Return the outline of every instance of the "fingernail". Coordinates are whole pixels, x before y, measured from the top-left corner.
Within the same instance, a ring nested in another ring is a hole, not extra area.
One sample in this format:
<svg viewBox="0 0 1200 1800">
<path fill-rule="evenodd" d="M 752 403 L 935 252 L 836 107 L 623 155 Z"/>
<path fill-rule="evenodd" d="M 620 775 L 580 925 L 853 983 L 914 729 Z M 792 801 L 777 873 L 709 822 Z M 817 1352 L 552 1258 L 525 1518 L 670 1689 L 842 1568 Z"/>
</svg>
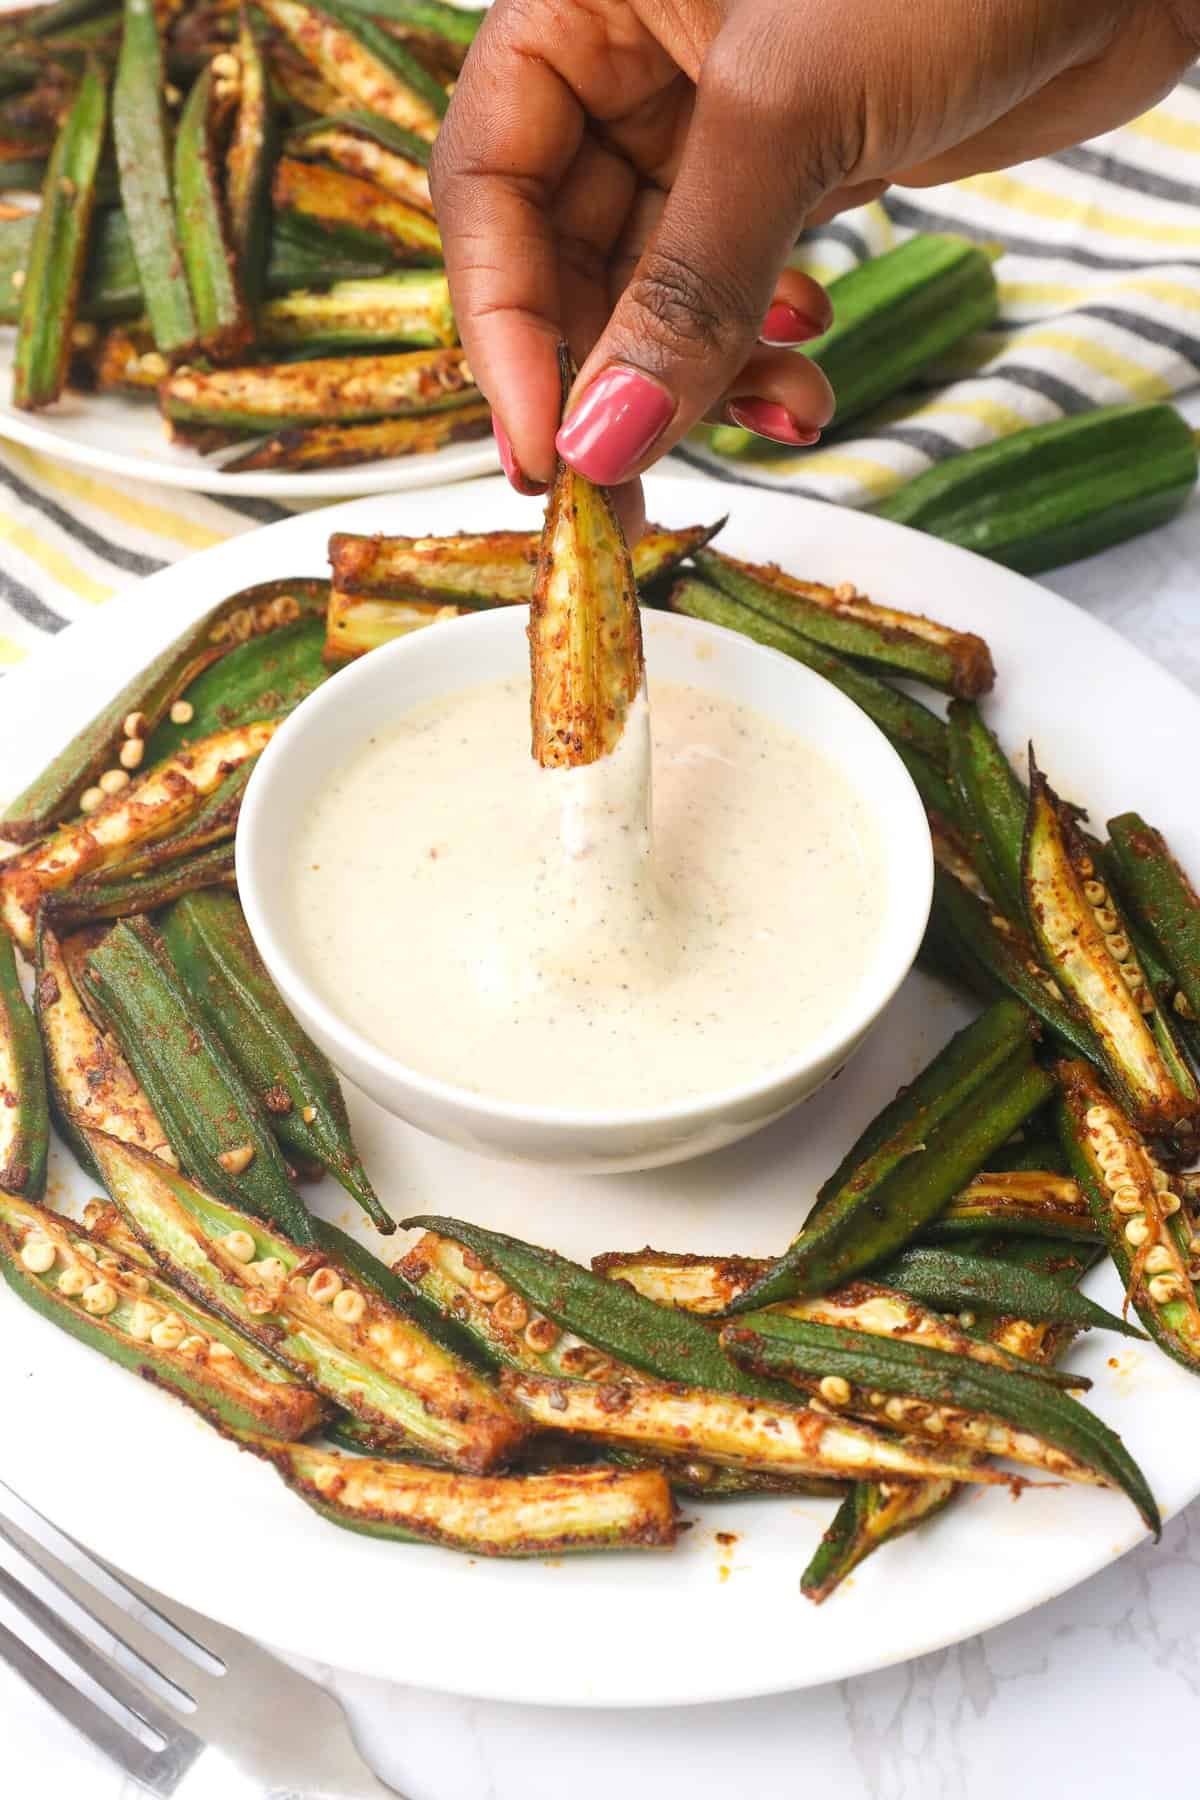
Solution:
<svg viewBox="0 0 1200 1800">
<path fill-rule="evenodd" d="M 781 404 L 757 398 L 748 398 L 727 402 L 726 413 L 731 422 L 761 437 L 786 445 L 800 447 L 810 446 L 819 441 L 821 434 L 819 429 L 800 425 Z"/>
<path fill-rule="evenodd" d="M 759 336 L 759 342 L 770 347 L 788 347 L 810 340 L 823 334 L 827 327 L 812 316 L 785 302 L 776 302 L 767 310 Z"/>
<path fill-rule="evenodd" d="M 516 459 L 510 439 L 498 417 L 492 413 L 492 429 L 504 472 L 510 484 L 518 494 L 529 496 L 540 496 L 547 492 L 547 484 L 534 482 L 521 468 Z"/>
<path fill-rule="evenodd" d="M 651 378 L 628 366 L 612 365 L 595 378 L 559 430 L 555 444 L 561 457 L 581 474 L 600 485 L 614 485 L 626 479 L 656 441 L 675 412 L 675 401 L 668 391 Z"/>
</svg>

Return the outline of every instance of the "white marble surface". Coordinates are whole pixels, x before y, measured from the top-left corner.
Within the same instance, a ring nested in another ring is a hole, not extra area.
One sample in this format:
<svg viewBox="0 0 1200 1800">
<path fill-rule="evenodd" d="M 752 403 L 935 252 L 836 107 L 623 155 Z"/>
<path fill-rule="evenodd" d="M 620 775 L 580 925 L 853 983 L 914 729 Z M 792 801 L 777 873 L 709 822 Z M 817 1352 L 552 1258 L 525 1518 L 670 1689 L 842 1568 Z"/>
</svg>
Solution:
<svg viewBox="0 0 1200 1800">
<path fill-rule="evenodd" d="M 1200 1695 L 1200 1506 L 1200 1501 L 1169 1526 L 1161 1545 L 1138 1550 L 1082 1587 L 1019 1620 L 954 1648 L 848 1683 L 755 1702 L 662 1712 L 559 1711 L 464 1701 L 325 1672 L 350 1711 L 359 1739 L 380 1775 L 411 1800 L 604 1800 L 615 1791 L 662 1800 L 717 1800 L 752 1783 L 755 1800 L 794 1800 L 802 1793 L 836 1792 L 882 1800 L 1008 1800 L 1015 1780 L 1034 1794 L 1085 1789 L 1094 1800 L 1116 1796 L 1146 1769 L 1145 1747 L 1152 1745 L 1155 1786 L 1195 1780 L 1194 1720 Z M 1200 503 L 1161 532 L 1052 576 L 1047 583 L 1103 618 L 1200 692 Z M 131 1800 L 135 1792 L 6 1672 L 0 1668 L 0 1793 L 16 1800 Z M 570 1622 L 547 1619 L 547 1655 L 569 1654 Z M 503 1619 L 489 1619 L 464 1627 L 492 1632 L 498 1657 L 504 1654 Z M 919 1617 L 922 1596 L 910 1591 L 895 1598 Z M 397 1630 L 420 1630 L 420 1621 L 397 1621 Z"/>
</svg>

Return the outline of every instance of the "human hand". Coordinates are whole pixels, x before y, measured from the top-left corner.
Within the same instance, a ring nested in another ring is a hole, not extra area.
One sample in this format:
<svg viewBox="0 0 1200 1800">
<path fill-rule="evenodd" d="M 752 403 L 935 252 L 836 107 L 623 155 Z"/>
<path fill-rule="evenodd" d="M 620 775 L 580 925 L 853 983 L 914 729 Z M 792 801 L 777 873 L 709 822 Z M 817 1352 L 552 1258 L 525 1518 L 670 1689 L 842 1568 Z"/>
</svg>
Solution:
<svg viewBox="0 0 1200 1800">
<path fill-rule="evenodd" d="M 819 334 L 831 322 L 828 299 L 814 281 L 783 266 L 801 228 L 878 195 L 891 182 L 926 186 L 1045 154 L 1117 125 L 1161 98 L 1200 50 L 1199 0 L 716 0 L 497 0 L 470 53 L 434 151 L 432 180 L 460 333 L 478 383 L 495 410 L 504 466 L 519 491 L 540 492 L 559 453 L 582 473 L 611 486 L 631 481 L 703 418 L 729 419 L 785 444 L 812 443 L 833 414 L 833 396 L 817 367 L 783 348 Z M 582 368 L 561 431 L 556 346 L 565 337 Z M 637 515 L 637 498 L 625 496 L 627 520 Z"/>
</svg>

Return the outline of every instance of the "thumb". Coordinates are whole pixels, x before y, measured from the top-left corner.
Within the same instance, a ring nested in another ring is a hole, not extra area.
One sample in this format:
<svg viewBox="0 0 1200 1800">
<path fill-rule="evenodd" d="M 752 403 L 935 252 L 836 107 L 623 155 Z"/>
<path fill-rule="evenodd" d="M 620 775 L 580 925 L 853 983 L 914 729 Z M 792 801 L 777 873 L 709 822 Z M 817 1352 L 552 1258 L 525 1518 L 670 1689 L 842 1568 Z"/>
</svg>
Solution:
<svg viewBox="0 0 1200 1800">
<path fill-rule="evenodd" d="M 706 60 L 680 165 L 661 215 L 597 344 L 581 370 L 556 444 L 561 456 L 579 472 L 607 486 L 638 475 L 729 395 L 752 401 L 739 377 L 752 354 L 778 278 L 808 211 L 840 177 L 838 169 L 816 170 L 803 151 L 820 129 L 817 115 L 800 122 L 787 105 L 766 103 L 750 57 L 721 34 Z M 754 363 L 765 401 L 786 409 L 806 442 L 832 417 L 834 399 L 817 366 L 787 352 L 758 352 Z"/>
</svg>

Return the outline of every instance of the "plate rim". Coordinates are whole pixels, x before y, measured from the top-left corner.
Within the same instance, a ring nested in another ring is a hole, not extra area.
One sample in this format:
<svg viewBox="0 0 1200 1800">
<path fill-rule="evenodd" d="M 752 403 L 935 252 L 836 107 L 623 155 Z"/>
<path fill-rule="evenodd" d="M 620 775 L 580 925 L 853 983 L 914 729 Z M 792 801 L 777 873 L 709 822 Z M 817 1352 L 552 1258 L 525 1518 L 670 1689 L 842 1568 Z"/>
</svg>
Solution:
<svg viewBox="0 0 1200 1800">
<path fill-rule="evenodd" d="M 761 1671 L 741 1683 L 726 1673 L 707 1682 L 691 1677 L 683 1688 L 667 1685 L 654 1690 L 642 1678 L 635 1693 L 614 1687 L 603 1693 L 575 1690 L 531 1691 L 527 1681 L 506 1674 L 503 1658 L 484 1662 L 489 1674 L 481 1681 L 479 1660 L 471 1678 L 456 1679 L 453 1667 L 439 1667 L 433 1682 L 423 1670 L 383 1670 L 375 1660 L 345 1661 L 339 1653 L 338 1665 L 393 1680 L 437 1687 L 438 1691 L 518 1703 L 619 1708 L 708 1703 L 790 1691 L 883 1668 L 960 1641 L 1031 1610 L 1084 1581 L 1145 1539 L 1145 1531 L 1123 1520 L 1108 1545 L 1082 1573 L 1067 1573 L 1060 1582 L 1043 1582 L 1035 1599 L 1023 1593 L 1010 1605 L 1005 1601 L 983 1613 L 977 1612 L 959 1628 L 946 1629 L 943 1623 L 926 1633 L 917 1632 L 902 1646 L 882 1656 L 857 1653 L 815 1674 L 781 1666 L 776 1676 L 764 1678 Z M 1031 588 L 1060 615 L 1071 614 L 1086 636 L 1098 632 L 1161 682 L 1165 681 L 1200 722 L 1200 699 L 1172 673 L 1106 623 L 1025 578 L 985 563 L 987 569 L 1024 589 Z M 21 688 L 40 682 L 43 669 L 51 680 L 54 663 L 97 626 L 97 620 L 112 611 L 108 606 L 80 621 L 37 650 L 7 677 Z M 147 587 L 156 595 L 173 587 L 181 564 L 200 561 L 215 574 L 224 557 L 233 570 L 236 546 L 246 547 L 247 535 L 198 553 L 123 589 L 114 604 L 121 606 L 146 596 Z M 649 480 L 652 511 L 655 490 L 669 488 L 691 508 L 703 508 L 707 494 L 721 510 L 732 509 L 729 484 L 666 472 Z M 845 511 L 822 501 L 752 489 L 749 499 L 773 512 L 792 506 L 799 516 L 846 519 Z M 968 552 L 913 534 L 928 554 L 943 558 L 951 575 L 956 569 L 964 576 L 979 569 L 980 560 Z M 355 511 L 379 505 L 378 495 L 349 502 L 319 515 L 321 534 L 353 522 Z M 305 514 L 264 527 L 256 534 L 313 531 L 317 514 Z M 902 528 L 868 517 L 862 521 L 872 533 L 882 532 L 892 537 Z M 323 1661 L 320 1648 L 309 1642 L 302 1646 L 295 1642 L 285 1645 L 300 1655 Z M 476 490 L 508 495 L 504 482 L 498 479 L 476 485 Z M 184 1593 L 183 1598 L 204 1612 L 204 1600 L 193 1591 Z M 230 1621 L 235 1627 L 259 1636 L 259 1631 L 236 1618 Z M 0 1480 L 8 1466 L 7 1452 L 0 1446 Z M 89 1361 L 107 1378 L 107 1367 L 96 1357 Z M 1196 1470 L 1194 1487 L 1187 1499 L 1200 1490 L 1200 1467 Z M 1186 1503 L 1185 1499 L 1164 1510 L 1166 1517 Z M 783 1630 L 779 1632 L 783 1661 L 787 1661 Z M 34 1504 L 45 1504 L 44 1496 L 29 1494 Z M 264 1641 L 285 1642 L 267 1632 Z"/>
</svg>

